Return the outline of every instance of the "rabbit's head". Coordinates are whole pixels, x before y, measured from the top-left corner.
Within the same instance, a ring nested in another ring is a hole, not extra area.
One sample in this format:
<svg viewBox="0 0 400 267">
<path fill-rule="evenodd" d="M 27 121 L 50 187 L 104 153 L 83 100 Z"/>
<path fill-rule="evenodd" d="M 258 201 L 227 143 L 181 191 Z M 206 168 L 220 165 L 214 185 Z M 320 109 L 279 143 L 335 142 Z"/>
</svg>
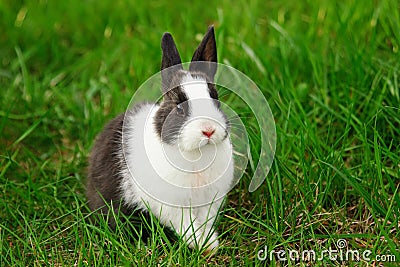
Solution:
<svg viewBox="0 0 400 267">
<path fill-rule="evenodd" d="M 163 34 L 161 46 L 163 54 L 161 70 L 163 99 L 157 112 L 154 121 L 156 130 L 162 142 L 171 145 L 177 146 L 184 151 L 190 151 L 211 144 L 215 145 L 223 141 L 228 135 L 229 126 L 226 115 L 221 111 L 217 93 L 214 83 L 214 78 L 217 68 L 217 55 L 214 31 L 212 25 L 208 30 L 202 41 L 194 53 L 188 71 L 182 68 L 181 60 L 177 49 L 171 34 L 167 33 Z"/>
</svg>

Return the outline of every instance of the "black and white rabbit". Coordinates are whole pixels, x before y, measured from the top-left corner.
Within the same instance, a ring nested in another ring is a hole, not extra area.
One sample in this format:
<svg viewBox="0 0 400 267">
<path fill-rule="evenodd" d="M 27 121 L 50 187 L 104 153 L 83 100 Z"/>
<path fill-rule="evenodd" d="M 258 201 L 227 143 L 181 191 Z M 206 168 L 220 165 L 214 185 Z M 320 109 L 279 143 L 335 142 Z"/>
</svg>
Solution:
<svg viewBox="0 0 400 267">
<path fill-rule="evenodd" d="M 107 215 L 110 204 L 114 211 L 128 214 L 134 210 L 140 210 L 153 213 L 161 223 L 173 229 L 190 247 L 199 249 L 205 247 L 208 252 L 218 247 L 217 234 L 213 226 L 223 202 L 223 198 L 230 189 L 233 182 L 233 150 L 229 135 L 229 124 L 226 116 L 221 110 L 217 92 L 213 83 L 216 70 L 217 55 L 214 30 L 211 25 L 194 54 L 188 70 L 183 69 L 180 57 L 171 34 L 165 33 L 162 38 L 162 62 L 161 71 L 163 100 L 159 103 L 146 103 L 137 105 L 112 120 L 97 138 L 90 157 L 87 187 L 87 196 L 90 209 Z M 111 215 L 108 220 L 111 227 L 115 227 L 115 221 Z"/>
</svg>

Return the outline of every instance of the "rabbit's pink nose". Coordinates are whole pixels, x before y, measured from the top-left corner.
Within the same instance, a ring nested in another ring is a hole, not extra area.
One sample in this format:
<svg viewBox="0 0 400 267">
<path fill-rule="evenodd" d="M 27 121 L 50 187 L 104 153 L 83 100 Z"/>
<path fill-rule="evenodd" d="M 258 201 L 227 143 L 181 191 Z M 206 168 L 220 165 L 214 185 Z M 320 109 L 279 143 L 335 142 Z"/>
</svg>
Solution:
<svg viewBox="0 0 400 267">
<path fill-rule="evenodd" d="M 209 138 L 214 134 L 215 130 L 213 129 L 206 129 L 208 130 L 204 130 L 202 131 L 203 135 L 207 136 Z"/>
</svg>

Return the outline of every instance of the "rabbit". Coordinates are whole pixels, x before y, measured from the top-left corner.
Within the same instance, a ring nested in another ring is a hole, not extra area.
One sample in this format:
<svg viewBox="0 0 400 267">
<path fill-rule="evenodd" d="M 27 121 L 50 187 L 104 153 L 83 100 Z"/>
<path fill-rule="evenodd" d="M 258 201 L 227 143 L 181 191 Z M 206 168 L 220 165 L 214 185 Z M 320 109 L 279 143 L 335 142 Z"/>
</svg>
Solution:
<svg viewBox="0 0 400 267">
<path fill-rule="evenodd" d="M 229 134 L 230 128 L 227 116 L 221 109 L 216 88 L 213 83 L 217 68 L 217 54 L 214 27 L 210 26 L 202 41 L 194 53 L 188 70 L 183 69 L 180 56 L 171 34 L 167 32 L 162 37 L 161 87 L 163 98 L 160 103 L 144 103 L 138 104 L 112 120 L 97 137 L 89 158 L 87 188 L 88 208 L 101 214 L 108 214 L 110 207 L 116 213 L 121 212 L 128 215 L 137 210 L 153 214 L 161 224 L 171 229 L 186 242 L 190 248 L 203 249 L 207 252 L 215 251 L 219 247 L 218 235 L 214 226 L 219 212 L 223 205 L 225 195 L 231 188 L 234 176 L 233 149 Z M 112 229 L 117 225 L 113 216 L 108 216 L 108 223 Z"/>
</svg>

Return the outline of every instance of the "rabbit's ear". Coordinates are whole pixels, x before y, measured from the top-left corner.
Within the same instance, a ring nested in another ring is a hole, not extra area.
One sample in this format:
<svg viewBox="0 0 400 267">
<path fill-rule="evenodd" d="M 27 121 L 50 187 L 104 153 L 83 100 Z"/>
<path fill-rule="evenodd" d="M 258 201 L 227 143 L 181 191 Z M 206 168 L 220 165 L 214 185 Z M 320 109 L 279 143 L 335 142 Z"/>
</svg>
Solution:
<svg viewBox="0 0 400 267">
<path fill-rule="evenodd" d="M 170 33 L 167 32 L 163 35 L 161 44 L 162 52 L 162 63 L 161 70 L 163 70 L 172 66 L 176 65 L 180 65 L 181 70 L 182 68 L 181 63 L 181 59 L 172 36 Z"/>
<path fill-rule="evenodd" d="M 202 41 L 194 53 L 191 64 L 190 63 L 189 70 L 192 71 L 197 71 L 204 72 L 212 82 L 213 81 L 217 68 L 217 61 L 217 51 L 214 31 L 214 27 L 210 26 Z M 211 62 L 210 64 L 202 63 L 196 63 L 196 61 L 202 61 Z"/>
<path fill-rule="evenodd" d="M 176 71 L 183 69 L 181 63 L 181 59 L 172 36 L 170 33 L 164 33 L 161 43 L 162 53 L 161 75 L 162 79 L 162 90 L 164 94 L 173 87 L 175 87 L 171 83 Z"/>
</svg>

